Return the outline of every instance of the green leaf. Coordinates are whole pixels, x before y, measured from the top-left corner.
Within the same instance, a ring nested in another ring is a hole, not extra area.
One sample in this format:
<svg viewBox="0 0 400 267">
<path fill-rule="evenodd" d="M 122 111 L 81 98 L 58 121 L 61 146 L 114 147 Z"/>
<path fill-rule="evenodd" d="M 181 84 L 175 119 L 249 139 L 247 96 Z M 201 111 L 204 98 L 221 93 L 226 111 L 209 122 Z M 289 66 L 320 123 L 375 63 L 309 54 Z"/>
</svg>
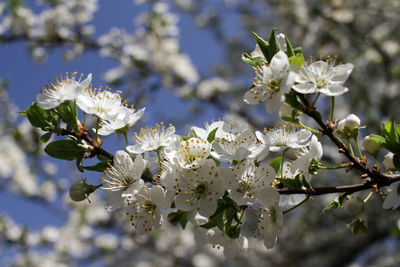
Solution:
<svg viewBox="0 0 400 267">
<path fill-rule="evenodd" d="M 393 157 L 393 163 L 396 169 L 400 169 L 400 154 L 395 154 Z"/>
<path fill-rule="evenodd" d="M 342 203 L 340 201 L 338 197 L 337 197 L 330 202 L 332 203 L 330 203 L 322 210 L 321 214 L 324 214 L 328 211 L 332 209 L 335 209 L 339 207 L 342 207 Z"/>
<path fill-rule="evenodd" d="M 276 173 L 278 173 L 280 169 L 282 161 L 282 157 L 277 157 L 271 161 L 270 166 L 274 169 Z"/>
<path fill-rule="evenodd" d="M 67 125 L 66 129 L 70 131 L 72 131 L 76 130 L 78 126 L 74 107 L 72 105 L 72 101 L 66 101 L 57 107 L 57 111 L 62 121 L 66 123 Z"/>
<path fill-rule="evenodd" d="M 254 32 L 252 32 L 253 37 L 257 43 L 265 57 L 268 63 L 269 63 L 272 57 L 272 56 L 269 55 L 269 52 L 268 43 L 259 36 Z"/>
<path fill-rule="evenodd" d="M 289 60 L 288 58 L 290 64 L 292 65 L 296 65 L 300 68 L 304 63 L 304 58 L 301 56 L 291 56 L 290 58 L 289 56 Z"/>
<path fill-rule="evenodd" d="M 76 159 L 82 155 L 83 152 L 84 154 L 84 149 L 78 145 L 75 141 L 71 140 L 59 140 L 50 143 L 46 146 L 44 150 L 49 156 L 60 159 L 68 160 L 72 160 Z"/>
<path fill-rule="evenodd" d="M 309 189 L 311 188 L 311 186 L 309 182 L 307 180 L 304 175 L 301 175 L 301 184 L 305 187 Z"/>
<path fill-rule="evenodd" d="M 289 58 L 296 55 L 295 54 L 295 53 L 290 42 L 286 36 L 285 35 L 285 39 L 287 50 L 286 48 L 286 53 L 288 57 Z"/>
<path fill-rule="evenodd" d="M 252 67 L 256 67 L 262 64 L 264 59 L 261 57 L 252 57 L 246 53 L 244 53 L 246 52 L 242 53 L 242 61 L 244 62 Z"/>
<path fill-rule="evenodd" d="M 229 228 L 233 220 L 237 218 L 236 209 L 236 205 L 233 200 L 232 200 L 226 195 L 224 195 L 223 198 L 217 200 L 217 208 L 214 214 L 213 215 L 209 217 L 209 221 L 206 223 L 202 225 L 200 225 L 201 227 L 206 229 L 210 229 L 214 227 L 218 227 L 221 231 L 225 232 L 230 229 Z"/>
<path fill-rule="evenodd" d="M 242 61 L 253 67 L 256 67 L 264 63 L 264 57 L 253 57 L 248 54 L 245 52 L 243 52 L 242 55 Z"/>
<path fill-rule="evenodd" d="M 209 133 L 207 137 L 207 141 L 210 143 L 214 141 L 216 133 L 218 129 L 219 128 L 216 128 L 214 129 Z"/>
<path fill-rule="evenodd" d="M 91 171 L 104 172 L 112 163 L 112 161 L 102 161 L 93 166 L 83 166 L 83 169 Z"/>
<path fill-rule="evenodd" d="M 53 133 L 49 132 L 48 132 L 44 134 L 40 137 L 40 142 L 45 143 L 47 143 L 51 137 Z"/>
<path fill-rule="evenodd" d="M 184 141 L 186 141 L 190 139 L 192 137 L 186 136 L 181 136 L 181 139 Z"/>
<path fill-rule="evenodd" d="M 101 154 L 97 154 L 97 158 L 101 161 L 110 161 L 110 158 L 107 157 Z"/>
<path fill-rule="evenodd" d="M 77 157 L 76 161 L 76 165 L 77 169 L 81 172 L 84 172 L 83 165 L 84 152 L 82 152 L 80 156 Z"/>
<path fill-rule="evenodd" d="M 302 110 L 303 106 L 299 100 L 296 94 L 285 94 L 285 103 L 286 103 L 293 108 L 297 110 Z"/>
<path fill-rule="evenodd" d="M 50 123 L 46 122 L 46 110 L 42 109 L 35 101 L 31 106 L 29 106 L 25 112 L 28 119 L 32 125 L 33 126 L 39 128 L 43 128 L 50 125 L 48 124 Z"/>
<path fill-rule="evenodd" d="M 171 224 L 176 225 L 179 223 L 182 227 L 184 230 L 186 226 L 188 221 L 187 214 L 187 212 L 179 210 L 176 212 L 172 212 L 168 214 L 168 220 Z"/>
<path fill-rule="evenodd" d="M 192 129 L 193 136 L 196 138 L 199 138 L 194 130 Z"/>
<path fill-rule="evenodd" d="M 272 29 L 269 36 L 269 40 L 268 53 L 271 58 L 271 60 L 273 56 L 281 50 L 279 43 L 276 37 L 276 28 Z"/>
</svg>

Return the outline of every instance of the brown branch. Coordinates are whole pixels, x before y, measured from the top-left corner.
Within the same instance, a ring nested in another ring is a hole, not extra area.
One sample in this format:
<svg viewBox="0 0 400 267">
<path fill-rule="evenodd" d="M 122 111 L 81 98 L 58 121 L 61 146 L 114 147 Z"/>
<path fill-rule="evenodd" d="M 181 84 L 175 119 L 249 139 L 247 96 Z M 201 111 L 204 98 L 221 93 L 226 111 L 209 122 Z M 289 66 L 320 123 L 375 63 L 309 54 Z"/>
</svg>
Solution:
<svg viewBox="0 0 400 267">
<path fill-rule="evenodd" d="M 76 138 L 85 140 L 88 143 L 93 147 L 93 150 L 91 152 L 91 157 L 93 157 L 97 155 L 102 155 L 112 160 L 113 160 L 113 155 L 107 151 L 102 148 L 101 147 L 101 146 L 96 143 L 96 141 L 91 138 L 85 128 L 82 133 L 79 134 L 74 132 L 69 131 L 65 129 L 62 129 L 60 135 L 68 135 L 76 137 Z"/>
<path fill-rule="evenodd" d="M 281 194 L 296 194 L 317 195 L 321 195 L 335 193 L 341 193 L 352 194 L 352 193 L 368 189 L 371 189 L 376 187 L 379 188 L 383 186 L 387 186 L 397 181 L 400 181 L 400 175 L 391 175 L 393 176 L 383 175 L 385 179 L 381 179 L 378 183 L 371 180 L 364 183 L 359 184 L 339 186 L 333 187 L 316 187 L 308 189 L 304 188 L 285 187 L 280 189 L 275 189 Z"/>
<path fill-rule="evenodd" d="M 277 191 L 281 194 L 295 194 L 318 195 L 337 193 L 351 194 L 355 192 L 374 188 L 375 190 L 383 186 L 387 186 L 397 181 L 400 181 L 400 175 L 388 175 L 378 172 L 376 168 L 370 170 L 366 164 L 366 162 L 353 156 L 348 149 L 333 133 L 332 122 L 328 120 L 327 125 L 323 122 L 320 115 L 307 99 L 304 94 L 296 93 L 299 97 L 304 105 L 303 112 L 314 120 L 319 125 L 321 133 L 329 138 L 338 148 L 339 153 L 343 153 L 352 164 L 351 168 L 357 169 L 362 173 L 361 178 L 366 179 L 368 176 L 370 179 L 363 183 L 357 184 L 332 187 L 297 188 L 285 186 L 284 188 L 278 188 Z"/>
</svg>

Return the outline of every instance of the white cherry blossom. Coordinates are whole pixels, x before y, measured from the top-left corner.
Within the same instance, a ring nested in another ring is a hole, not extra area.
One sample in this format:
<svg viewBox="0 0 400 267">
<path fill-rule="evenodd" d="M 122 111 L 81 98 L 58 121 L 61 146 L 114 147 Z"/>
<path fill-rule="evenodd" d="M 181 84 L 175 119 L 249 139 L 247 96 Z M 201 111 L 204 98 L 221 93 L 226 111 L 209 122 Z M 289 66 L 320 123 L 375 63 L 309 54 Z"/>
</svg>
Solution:
<svg viewBox="0 0 400 267">
<path fill-rule="evenodd" d="M 191 126 L 191 130 L 195 132 L 198 137 L 202 140 L 207 140 L 208 135 L 215 129 L 218 128 L 216 131 L 215 137 L 221 137 L 222 133 L 222 128 L 224 124 L 224 121 L 213 121 L 210 125 L 207 121 L 205 124 L 205 129 L 193 126 L 192 128 Z"/>
<path fill-rule="evenodd" d="M 137 111 L 135 109 L 124 107 L 122 107 L 120 111 L 114 119 L 110 120 L 106 120 L 102 121 L 101 127 L 99 128 L 98 133 L 100 135 L 109 135 L 113 133 L 117 130 L 128 126 L 129 127 L 133 126 L 139 119 L 143 116 L 145 108 L 143 108 Z"/>
<path fill-rule="evenodd" d="M 270 249 L 274 247 L 277 240 L 278 236 L 281 231 L 283 227 L 283 215 L 281 210 L 276 201 L 274 204 L 265 209 L 260 209 L 260 214 L 257 231 L 258 235 L 262 235 L 264 238 L 264 244 L 267 249 Z"/>
<path fill-rule="evenodd" d="M 108 196 L 106 206 L 106 210 L 111 211 L 120 208 L 122 204 L 122 198 L 125 192 L 129 192 L 140 189 L 144 182 L 141 180 L 141 176 L 146 166 L 145 162 L 141 155 L 136 155 L 134 162 L 132 159 L 125 151 L 120 150 L 114 153 L 114 165 L 107 168 L 103 175 L 101 179 L 103 185 L 102 189 L 108 190 Z"/>
<path fill-rule="evenodd" d="M 168 146 L 179 140 L 179 136 L 175 135 L 175 127 L 171 125 L 166 129 L 162 121 L 160 124 L 156 124 L 156 126 L 152 128 L 141 128 L 139 134 L 135 133 L 136 141 L 135 139 L 136 144 L 132 146 L 127 146 L 127 151 L 134 154 L 138 154 L 142 153 L 146 151 L 155 151 L 162 147 Z"/>
<path fill-rule="evenodd" d="M 195 171 L 185 172 L 183 176 L 181 176 L 177 183 L 179 189 L 175 201 L 176 208 L 186 211 L 190 211 L 196 209 L 200 215 L 207 217 L 213 214 L 217 207 L 217 199 L 223 196 L 225 189 L 222 181 L 219 176 L 218 169 L 214 161 L 208 158 L 204 164 Z"/>
<path fill-rule="evenodd" d="M 306 178 L 309 178 L 310 174 L 309 171 L 309 167 L 312 160 L 320 161 L 322 157 L 323 153 L 322 145 L 318 140 L 318 139 L 314 134 L 311 139 L 311 141 L 309 145 L 309 148 L 305 147 L 304 147 L 299 151 L 300 157 L 294 161 L 291 165 L 291 168 L 292 172 L 303 172 Z"/>
<path fill-rule="evenodd" d="M 84 94 L 79 96 L 77 99 L 77 103 L 78 107 L 84 111 L 85 113 L 94 115 L 103 120 L 114 120 L 118 115 L 123 107 L 121 101 L 122 99 L 119 91 L 115 93 L 111 92 L 107 90 L 103 90 L 103 91 L 90 88 L 87 88 Z"/>
<path fill-rule="evenodd" d="M 232 259 L 239 256 L 241 254 L 247 252 L 248 246 L 248 242 L 247 238 L 241 235 L 238 236 L 240 237 L 234 238 L 230 238 L 229 236 L 222 234 L 222 232 L 216 229 L 212 229 L 207 232 L 208 238 L 209 243 L 215 247 L 219 249 L 221 245 L 222 246 L 224 255 L 227 259 Z"/>
<path fill-rule="evenodd" d="M 270 151 L 276 152 L 284 150 L 288 148 L 297 149 L 307 146 L 309 144 L 310 140 L 309 140 L 312 134 L 309 130 L 303 129 L 298 129 L 291 126 L 283 125 L 282 127 L 274 128 L 267 131 L 265 128 L 265 135 L 260 132 L 256 131 L 257 138 L 263 143 L 269 143 L 270 147 Z"/>
<path fill-rule="evenodd" d="M 157 229 L 161 226 L 162 218 L 160 209 L 166 209 L 170 207 L 172 200 L 171 195 L 166 192 L 162 187 L 154 184 L 151 188 L 147 188 L 146 186 L 142 185 L 140 189 L 136 192 L 132 194 L 128 194 L 125 196 L 127 201 L 128 206 L 126 212 L 132 225 L 135 229 L 137 234 L 145 234 L 153 230 Z"/>
<path fill-rule="evenodd" d="M 204 164 L 207 158 L 210 154 L 211 148 L 211 144 L 207 141 L 203 141 L 197 138 L 193 137 L 186 141 L 181 141 L 177 155 L 178 162 L 181 167 L 185 169 L 194 169 L 199 167 Z"/>
<path fill-rule="evenodd" d="M 256 76 L 254 80 L 253 87 L 244 94 L 244 101 L 249 104 L 255 105 L 266 101 L 266 109 L 269 114 L 278 111 L 284 99 L 284 94 L 288 92 L 294 83 L 295 73 L 290 71 L 290 66 L 287 55 L 282 51 L 280 51 L 274 55 L 269 66 L 267 65 L 262 65 L 257 67 L 255 72 Z"/>
<path fill-rule="evenodd" d="M 67 73 L 64 77 L 56 78 L 56 82 L 49 85 L 46 85 L 36 97 L 38 105 L 42 108 L 48 110 L 57 107 L 65 101 L 70 100 L 75 100 L 79 96 L 83 94 L 85 89 L 89 87 L 92 77 L 90 73 L 85 80 L 81 81 L 81 78 L 78 80 L 75 79 L 77 73 L 73 72 L 70 78 Z"/>
<path fill-rule="evenodd" d="M 316 61 L 309 65 L 304 65 L 300 70 L 295 80 L 298 84 L 293 85 L 293 89 L 300 93 L 304 94 L 317 93 L 321 93 L 330 96 L 337 96 L 342 94 L 348 91 L 348 88 L 343 86 L 343 85 L 348 78 L 352 71 L 354 67 L 351 63 L 334 66 L 336 61 L 330 57 L 325 61 Z"/>
<path fill-rule="evenodd" d="M 230 168 L 226 167 L 220 167 L 220 172 L 230 196 L 238 205 L 245 205 L 255 203 L 266 207 L 279 200 L 279 194 L 272 188 L 271 184 L 276 175 L 274 169 L 267 165 L 261 165 L 257 168 L 253 162 L 247 160 Z"/>
</svg>

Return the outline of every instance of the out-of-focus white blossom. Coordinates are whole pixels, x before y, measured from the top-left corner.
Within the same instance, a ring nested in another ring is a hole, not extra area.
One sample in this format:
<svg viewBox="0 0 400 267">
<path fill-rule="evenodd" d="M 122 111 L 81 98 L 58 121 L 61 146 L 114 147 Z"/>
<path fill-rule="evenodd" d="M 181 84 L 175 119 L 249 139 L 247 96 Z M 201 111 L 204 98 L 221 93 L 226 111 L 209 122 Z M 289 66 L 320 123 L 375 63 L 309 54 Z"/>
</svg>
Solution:
<svg viewBox="0 0 400 267">
<path fill-rule="evenodd" d="M 293 89 L 300 93 L 304 94 L 317 93 L 315 92 L 324 94 L 328 96 L 337 96 L 342 94 L 348 91 L 348 88 L 343 86 L 343 85 L 351 73 L 354 67 L 351 63 L 334 66 L 336 61 L 328 56 L 327 61 L 318 61 L 314 62 L 310 65 L 306 65 L 301 68 L 295 80 L 298 84 L 293 85 Z"/>
</svg>

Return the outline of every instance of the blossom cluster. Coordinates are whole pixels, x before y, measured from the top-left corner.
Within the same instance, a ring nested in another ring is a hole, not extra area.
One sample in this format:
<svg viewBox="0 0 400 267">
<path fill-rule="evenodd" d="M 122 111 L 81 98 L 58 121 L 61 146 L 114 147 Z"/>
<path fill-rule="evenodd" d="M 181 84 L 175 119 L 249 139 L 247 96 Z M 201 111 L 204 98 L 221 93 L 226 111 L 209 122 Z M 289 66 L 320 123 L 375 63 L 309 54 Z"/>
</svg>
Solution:
<svg viewBox="0 0 400 267">
<path fill-rule="evenodd" d="M 231 119 L 214 121 L 205 124 L 204 128 L 192 126 L 188 135 L 179 135 L 172 124 L 167 125 L 162 122 L 152 127 L 143 127 L 133 134 L 135 143 L 130 146 L 127 134 L 143 115 L 145 109 L 136 110 L 123 101 L 119 91 L 112 92 L 110 88 L 92 88 L 92 75 L 78 78 L 76 72 L 58 77 L 43 88 L 37 96 L 37 102 L 26 110 L 25 114 L 33 125 L 49 132 L 40 137 L 42 141 L 47 142 L 52 133 L 69 136 L 71 140 L 51 142 L 44 150 L 52 157 L 70 160 L 77 159 L 77 168 L 102 171 L 101 184 L 97 186 L 89 185 L 84 181 L 74 184 L 70 190 L 70 197 L 77 202 L 85 199 L 99 187 L 107 192 L 106 210 L 111 211 L 122 209 L 137 234 L 145 234 L 161 227 L 164 223 L 179 224 L 184 228 L 189 220 L 195 226 L 195 235 L 206 236 L 209 243 L 218 248 L 223 247 L 225 257 L 234 257 L 247 250 L 249 233 L 241 230 L 252 221 L 258 223 L 253 229 L 254 235 L 263 237 L 266 249 L 273 248 L 283 227 L 283 214 L 306 202 L 310 197 L 303 194 L 280 195 L 277 190 L 284 187 L 302 192 L 313 189 L 310 182 L 319 169 L 328 169 L 321 164 L 323 149 L 318 137 L 322 130 L 315 130 L 303 124 L 300 118 L 302 112 L 314 112 L 314 106 L 320 94 L 334 97 L 349 91 L 344 85 L 353 68 L 353 64 L 342 64 L 335 66 L 335 60 L 329 57 L 324 61 L 315 61 L 309 65 L 305 63 L 301 52 L 295 52 L 285 36 L 272 31 L 269 43 L 254 35 L 258 45 L 251 55 L 243 54 L 244 61 L 254 67 L 256 76 L 252 88 L 244 94 L 244 101 L 252 105 L 266 102 L 266 109 L 268 113 L 279 112 L 283 125 L 262 131 L 254 131 L 247 122 Z M 384 164 L 387 170 L 398 170 L 398 142 L 400 134 L 393 120 L 385 124 L 383 136 L 373 135 L 364 139 L 362 146 L 365 151 L 376 157 L 382 146 L 391 152 L 385 156 Z M 357 141 L 361 120 L 353 113 L 338 122 L 333 119 L 333 107 L 331 117 L 328 121 L 330 129 L 338 135 L 336 142 L 346 141 L 353 160 L 365 160 Z M 98 135 L 109 135 L 113 133 L 125 135 L 126 147 L 112 155 L 100 150 L 102 142 Z M 349 215 L 357 215 L 363 211 L 366 202 L 350 195 L 344 206 Z M 396 208 L 399 204 L 398 183 L 392 183 L 383 208 Z M 82 162 L 84 158 L 94 157 L 98 153 L 109 158 L 92 167 L 83 167 Z M 86 115 L 91 115 L 97 119 L 96 127 L 89 134 L 85 124 Z M 299 99 L 309 94 L 316 94 L 314 102 L 304 109 Z M 360 158 L 356 159 L 352 146 L 352 142 L 356 145 Z M 60 119 L 66 123 L 67 135 L 61 128 Z M 83 124 L 79 118 L 78 108 L 83 112 Z M 343 200 L 330 208 L 342 205 Z M 95 133 L 95 140 L 87 137 Z M 353 232 L 360 230 L 354 225 Z"/>
</svg>

